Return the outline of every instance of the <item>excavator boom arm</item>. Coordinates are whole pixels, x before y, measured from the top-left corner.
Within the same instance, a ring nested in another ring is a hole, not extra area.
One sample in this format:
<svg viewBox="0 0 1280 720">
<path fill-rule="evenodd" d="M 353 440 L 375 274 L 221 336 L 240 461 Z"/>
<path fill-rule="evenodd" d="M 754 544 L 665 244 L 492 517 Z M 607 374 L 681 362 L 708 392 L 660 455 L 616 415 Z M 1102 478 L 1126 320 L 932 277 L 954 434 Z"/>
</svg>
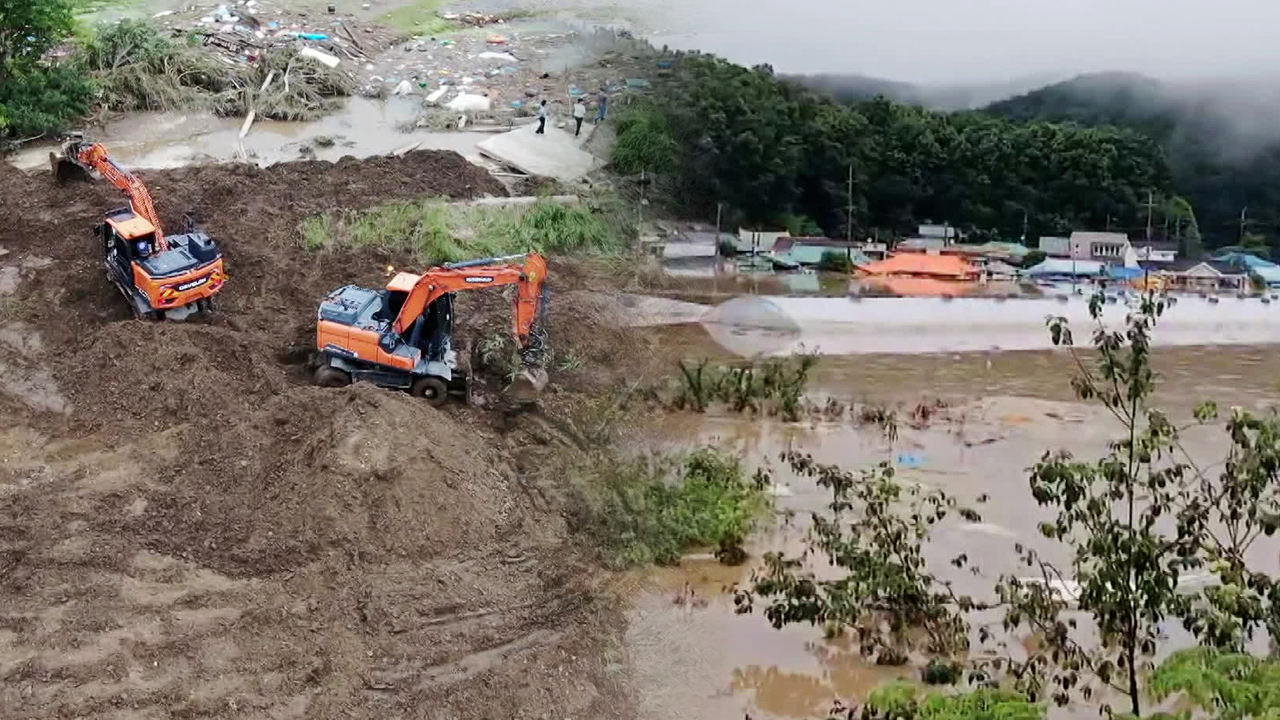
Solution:
<svg viewBox="0 0 1280 720">
<path fill-rule="evenodd" d="M 155 228 L 155 247 L 157 251 L 164 251 L 170 248 L 165 240 L 150 192 L 140 179 L 111 160 L 107 149 L 101 143 L 72 142 L 65 145 L 64 156 L 76 164 L 103 177 L 125 193 L 129 197 L 131 205 L 135 213 L 150 223 Z"/>
<path fill-rule="evenodd" d="M 482 289 L 498 285 L 518 285 L 518 290 L 514 305 L 514 332 L 522 349 L 529 347 L 536 322 L 542 310 L 543 292 L 547 269 L 545 258 L 536 252 L 524 256 L 490 258 L 432 268 L 421 277 L 410 292 L 394 322 L 393 329 L 403 335 L 431 304 L 445 294 L 461 291 Z M 525 260 L 523 265 L 502 262 L 521 257 Z"/>
</svg>

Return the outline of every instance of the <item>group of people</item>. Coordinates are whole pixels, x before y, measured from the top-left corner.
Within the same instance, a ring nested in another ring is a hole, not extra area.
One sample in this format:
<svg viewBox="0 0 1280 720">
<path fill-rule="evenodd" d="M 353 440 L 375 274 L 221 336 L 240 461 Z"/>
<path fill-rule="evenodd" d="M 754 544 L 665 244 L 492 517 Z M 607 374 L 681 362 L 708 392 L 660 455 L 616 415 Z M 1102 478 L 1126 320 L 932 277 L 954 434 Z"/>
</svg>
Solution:
<svg viewBox="0 0 1280 720">
<path fill-rule="evenodd" d="M 587 116 L 587 105 L 586 96 L 582 95 L 574 103 L 572 112 L 575 123 L 575 137 L 579 136 L 584 122 Z M 598 108 L 595 121 L 598 125 L 607 118 L 608 96 L 603 88 L 597 95 Z M 545 134 L 546 123 L 549 115 L 547 100 L 543 99 L 540 103 L 538 110 L 538 123 L 537 134 Z"/>
</svg>

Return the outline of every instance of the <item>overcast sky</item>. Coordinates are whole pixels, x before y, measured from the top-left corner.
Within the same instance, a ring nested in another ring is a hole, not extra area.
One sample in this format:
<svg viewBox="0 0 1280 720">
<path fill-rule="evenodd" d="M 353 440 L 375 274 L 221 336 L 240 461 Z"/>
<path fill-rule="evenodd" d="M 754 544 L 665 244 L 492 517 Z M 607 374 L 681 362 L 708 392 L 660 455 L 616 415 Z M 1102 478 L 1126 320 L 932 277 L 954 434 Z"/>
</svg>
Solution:
<svg viewBox="0 0 1280 720">
<path fill-rule="evenodd" d="M 1199 78 L 1246 73 L 1271 74 L 1280 69 L 1280 0 L 638 0 L 638 6 L 658 5 L 643 17 L 663 42 L 705 50 L 745 64 L 771 62 L 779 72 L 849 72 L 915 82 L 1002 81 L 1032 75 L 1117 70 L 1137 71 L 1165 78 Z"/>
</svg>

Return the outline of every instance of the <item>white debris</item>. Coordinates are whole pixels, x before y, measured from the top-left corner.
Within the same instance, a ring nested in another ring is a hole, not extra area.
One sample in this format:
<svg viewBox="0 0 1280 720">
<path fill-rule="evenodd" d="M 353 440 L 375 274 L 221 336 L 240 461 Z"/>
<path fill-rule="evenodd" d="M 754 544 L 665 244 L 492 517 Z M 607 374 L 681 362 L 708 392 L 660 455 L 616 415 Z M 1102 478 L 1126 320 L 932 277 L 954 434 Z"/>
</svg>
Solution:
<svg viewBox="0 0 1280 720">
<path fill-rule="evenodd" d="M 393 95 L 399 96 L 404 95 L 408 95 L 412 93 L 412 89 L 413 87 L 409 80 L 401 80 L 393 91 Z"/>
<path fill-rule="evenodd" d="M 478 54 L 476 57 L 480 59 L 494 60 L 504 62 L 513 63 L 520 61 L 510 53 L 506 52 L 498 52 L 486 51 Z"/>
<path fill-rule="evenodd" d="M 307 47 L 299 52 L 299 56 L 309 57 L 331 68 L 336 67 L 340 62 L 340 58 L 311 47 Z"/>
<path fill-rule="evenodd" d="M 436 104 L 449 90 L 448 86 L 443 86 L 426 96 L 426 102 L 430 104 Z"/>
<path fill-rule="evenodd" d="M 462 112 L 490 111 L 491 107 L 491 99 L 483 95 L 463 93 L 449 102 L 446 107 L 453 111 Z"/>
</svg>

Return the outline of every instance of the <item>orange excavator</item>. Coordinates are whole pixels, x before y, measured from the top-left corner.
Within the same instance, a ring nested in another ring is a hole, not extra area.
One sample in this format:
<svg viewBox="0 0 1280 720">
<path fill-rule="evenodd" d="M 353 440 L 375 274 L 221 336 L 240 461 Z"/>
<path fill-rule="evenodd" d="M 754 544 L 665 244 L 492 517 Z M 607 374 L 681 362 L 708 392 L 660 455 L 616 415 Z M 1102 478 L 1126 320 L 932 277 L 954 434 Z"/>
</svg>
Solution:
<svg viewBox="0 0 1280 720">
<path fill-rule="evenodd" d="M 108 180 L 128 196 L 129 206 L 106 213 L 102 224 L 95 227 L 95 233 L 101 240 L 107 277 L 127 299 L 137 318 L 182 320 L 194 313 L 212 311 L 212 298 L 223 288 L 226 278 L 222 256 L 216 244 L 209 236 L 190 226 L 186 234 L 166 236 L 162 230 L 150 193 L 138 178 L 115 163 L 102 144 L 86 142 L 78 135 L 62 144 L 62 155 L 50 154 L 54 173 L 60 183 L 77 174 Z"/>
<path fill-rule="evenodd" d="M 469 379 L 459 368 L 452 340 L 453 296 L 456 292 L 510 285 L 518 286 L 514 302 L 514 330 L 525 369 L 517 373 L 506 395 L 520 403 L 533 402 L 546 382 L 546 374 L 540 368 L 546 343 L 540 320 L 545 304 L 544 285 L 548 268 L 544 256 L 533 254 L 482 259 L 433 267 L 421 275 L 402 272 L 395 275 L 385 289 L 377 290 L 348 285 L 332 292 L 318 306 L 317 345 L 323 359 L 313 378 L 320 386 L 339 387 L 360 379 L 385 387 L 403 389 L 435 406 L 445 403 L 450 395 L 468 394 Z"/>
</svg>

